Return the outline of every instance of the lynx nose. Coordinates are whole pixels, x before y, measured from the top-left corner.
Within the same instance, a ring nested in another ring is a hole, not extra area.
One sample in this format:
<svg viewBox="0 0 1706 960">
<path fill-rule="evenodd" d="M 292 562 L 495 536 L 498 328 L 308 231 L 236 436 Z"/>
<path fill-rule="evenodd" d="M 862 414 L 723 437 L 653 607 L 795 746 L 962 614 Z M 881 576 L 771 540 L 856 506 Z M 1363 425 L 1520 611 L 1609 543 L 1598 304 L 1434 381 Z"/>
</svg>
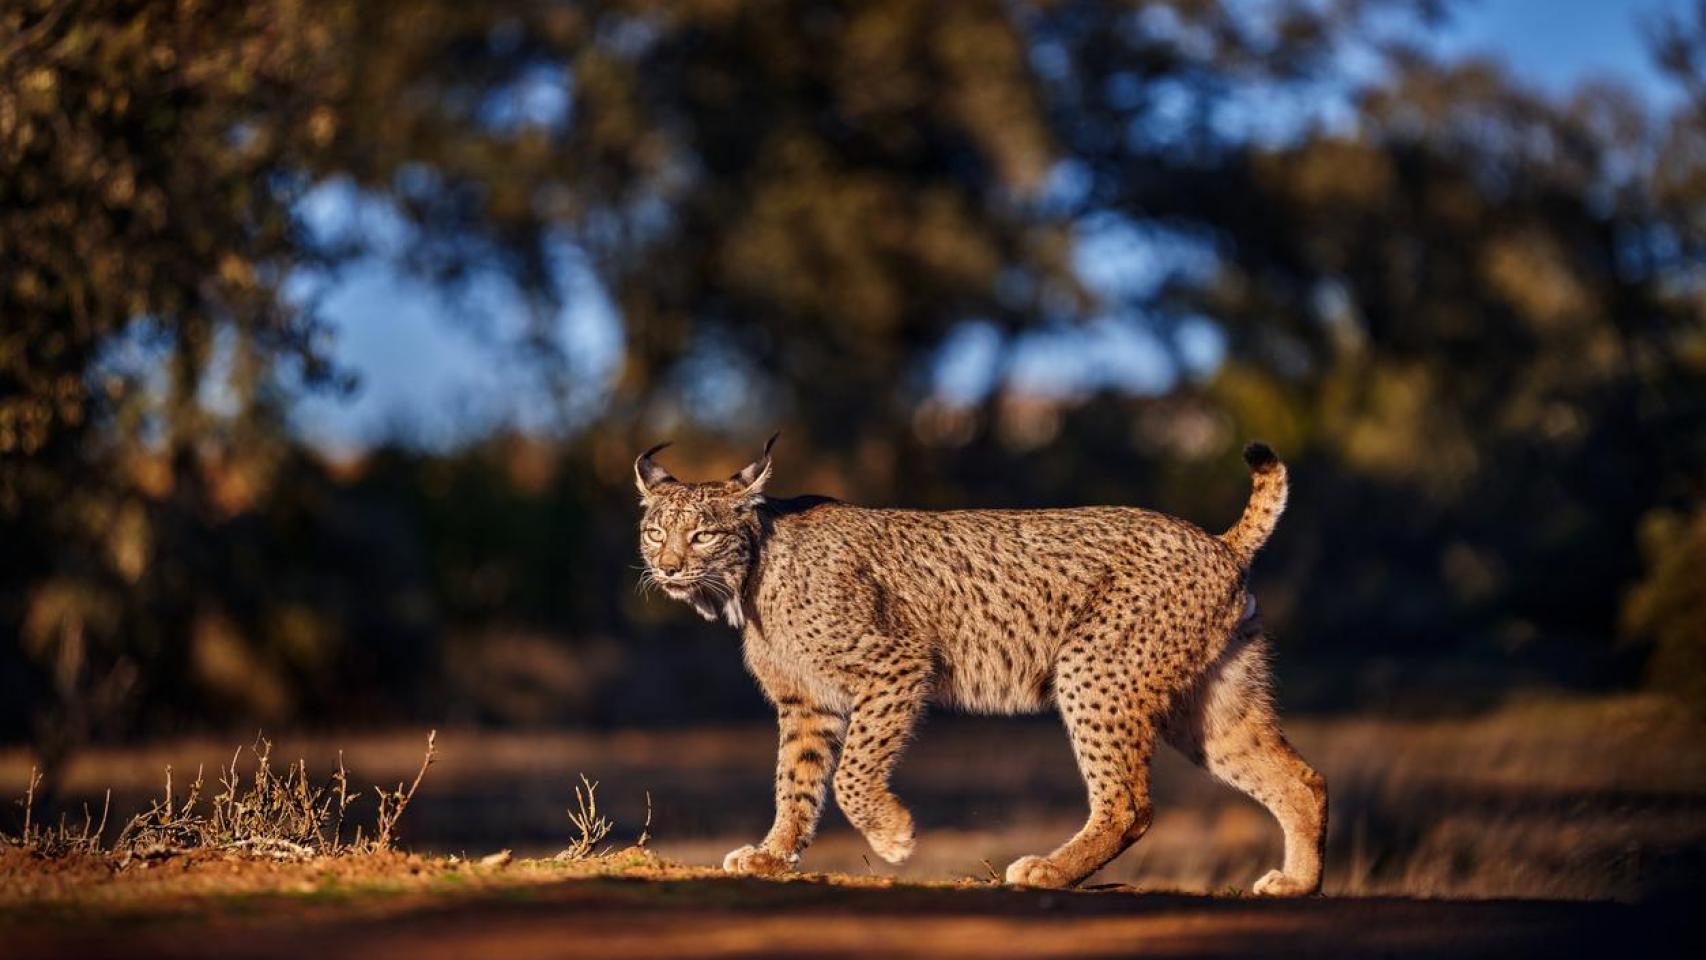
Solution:
<svg viewBox="0 0 1706 960">
<path fill-rule="evenodd" d="M 657 559 L 656 564 L 660 571 L 666 574 L 674 574 L 680 571 L 683 566 L 683 560 L 681 557 L 667 554 L 662 554 Z"/>
</svg>

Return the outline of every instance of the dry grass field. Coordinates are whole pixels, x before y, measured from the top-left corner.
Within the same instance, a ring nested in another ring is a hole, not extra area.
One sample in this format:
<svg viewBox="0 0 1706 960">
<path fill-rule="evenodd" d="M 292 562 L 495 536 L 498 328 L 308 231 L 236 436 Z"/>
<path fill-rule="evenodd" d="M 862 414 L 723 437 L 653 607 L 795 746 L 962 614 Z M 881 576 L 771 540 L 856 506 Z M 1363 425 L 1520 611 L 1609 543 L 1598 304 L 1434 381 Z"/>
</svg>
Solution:
<svg viewBox="0 0 1706 960">
<path fill-rule="evenodd" d="M 610 916 L 624 915 L 651 933 L 606 956 L 677 952 L 691 943 L 699 956 L 743 955 L 811 943 L 817 952 L 922 952 L 925 944 L 993 942 L 1032 955 L 1117 955 L 1142 944 L 1154 954 L 1239 951 L 1297 936 L 1299 949 L 1501 952 L 1617 938 L 1638 927 L 1652 949 L 1675 946 L 1688 914 L 1652 907 L 1698 899 L 1706 867 L 1706 727 L 1661 699 L 1521 702 L 1480 717 L 1444 720 L 1332 719 L 1293 722 L 1293 740 L 1329 779 L 1333 815 L 1325 900 L 1273 905 L 1239 895 L 1279 857 L 1279 831 L 1260 809 L 1166 752 L 1156 766 L 1157 817 L 1149 836 L 1075 895 L 997 890 L 991 876 L 1018 854 L 1043 851 L 1075 828 L 1082 798 L 1063 736 L 1053 723 L 940 717 L 925 723 L 896 780 L 922 825 L 916 858 L 897 870 L 875 859 L 833 810 L 802 867 L 811 873 L 787 884 L 722 879 L 712 867 L 726 850 L 759 836 L 767 823 L 772 733 L 765 725 L 674 732 L 544 733 L 441 732 L 438 757 L 399 825 L 402 849 L 295 861 L 257 860 L 208 851 L 112 867 L 109 859 L 67 857 L 51 863 L 15 850 L 0 861 L 0 924 L 33 953 L 102 952 L 114 928 L 145 953 L 195 953 L 178 937 L 195 928 L 319 930 L 332 954 L 431 955 L 430 943 L 403 952 L 404 935 L 421 916 L 461 918 L 442 941 L 519 950 L 586 941 L 611 946 Z M 81 754 L 68 771 L 63 789 L 74 805 L 112 788 L 114 811 L 146 809 L 168 764 L 178 775 L 231 762 L 228 742 L 188 740 Z M 355 789 L 410 780 L 421 764 L 421 739 L 410 734 L 279 738 L 274 762 L 305 761 L 310 772 L 335 770 L 341 749 Z M 549 859 L 578 835 L 567 814 L 581 771 L 600 782 L 596 800 L 615 828 L 589 857 Z M 16 751 L 0 754 L 0 783 L 23 787 L 29 758 Z M 265 936 L 238 953 L 269 955 Z M 1063 924 L 1074 932 L 1063 942 L 1047 932 Z M 1354 927 L 1365 931 L 1345 941 L 1332 933 Z"/>
</svg>

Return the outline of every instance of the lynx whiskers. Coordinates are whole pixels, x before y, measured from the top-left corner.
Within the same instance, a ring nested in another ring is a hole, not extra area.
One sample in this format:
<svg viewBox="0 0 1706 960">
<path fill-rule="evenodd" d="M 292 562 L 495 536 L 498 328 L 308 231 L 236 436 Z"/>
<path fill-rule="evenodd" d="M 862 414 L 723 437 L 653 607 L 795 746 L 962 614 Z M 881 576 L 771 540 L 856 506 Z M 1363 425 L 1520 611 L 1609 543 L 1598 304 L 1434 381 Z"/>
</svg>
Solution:
<svg viewBox="0 0 1706 960">
<path fill-rule="evenodd" d="M 1008 882 L 1053 888 L 1079 883 L 1137 841 L 1151 822 L 1147 769 L 1158 738 L 1270 810 L 1285 831 L 1284 864 L 1255 882 L 1257 894 L 1300 895 L 1319 891 L 1327 804 L 1325 782 L 1285 741 L 1269 695 L 1268 645 L 1246 584 L 1249 563 L 1276 526 L 1288 492 L 1286 469 L 1264 444 L 1245 448 L 1254 490 L 1239 522 L 1218 537 L 1173 516 L 1127 507 L 933 512 L 863 508 L 820 497 L 770 500 L 763 493 L 771 472 L 772 437 L 758 460 L 723 481 L 681 482 L 653 461 L 657 446 L 636 459 L 644 580 L 712 620 L 722 619 L 741 631 L 745 661 L 779 715 L 774 825 L 760 843 L 728 853 L 725 870 L 766 875 L 793 867 L 812 838 L 831 782 L 839 806 L 884 860 L 899 863 L 914 850 L 914 820 L 888 787 L 891 771 L 928 697 L 987 714 L 1059 709 L 1088 792 L 1090 814 L 1082 830 L 1045 856 L 1025 856 L 1006 868 Z"/>
</svg>

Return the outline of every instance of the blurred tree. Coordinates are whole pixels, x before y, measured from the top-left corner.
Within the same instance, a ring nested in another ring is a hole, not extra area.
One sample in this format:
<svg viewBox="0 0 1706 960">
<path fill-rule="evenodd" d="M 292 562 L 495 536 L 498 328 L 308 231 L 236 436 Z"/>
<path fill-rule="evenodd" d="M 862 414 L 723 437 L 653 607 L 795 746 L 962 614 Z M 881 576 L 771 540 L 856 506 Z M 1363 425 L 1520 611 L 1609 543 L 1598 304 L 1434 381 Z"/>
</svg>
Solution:
<svg viewBox="0 0 1706 960">
<path fill-rule="evenodd" d="M 38 728 L 69 745 L 128 699 L 180 716 L 289 716 L 355 689 L 389 688 L 397 711 L 437 683 L 443 633 L 505 620 L 577 635 L 649 636 L 651 615 L 624 597 L 626 459 L 641 435 L 684 426 L 736 436 L 788 420 L 801 472 L 842 492 L 921 505 L 1143 501 L 1206 519 L 1233 515 L 1244 481 L 1228 464 L 1243 434 L 1263 433 L 1297 462 L 1300 498 L 1277 544 L 1271 617 L 1322 659 L 1477 655 L 1606 667 L 1622 590 L 1639 576 L 1638 520 L 1698 500 L 1706 445 L 1699 288 L 1706 16 L 1670 21 L 1656 46 L 1691 98 L 1674 118 L 1656 118 L 1610 87 L 1558 102 L 1529 93 L 1489 63 L 1443 67 L 1388 39 L 1383 24 L 1430 25 L 1444 10 L 1431 0 L 1055 2 L 532 0 L 263 0 L 240 6 L 193 0 L 21 0 L 0 14 L 0 630 L 0 729 Z M 389 451 L 353 468 L 330 466 L 296 448 L 280 417 L 296 391 L 341 383 L 301 276 L 330 275 L 363 253 L 360 235 L 317 227 L 302 199 L 332 182 L 399 214 L 404 261 L 454 295 L 495 268 L 535 298 L 525 351 L 556 371 L 561 251 L 583 254 L 621 313 L 625 356 L 599 427 L 548 454 L 493 444 L 437 458 Z M 1111 316 L 1138 317 L 1179 360 L 1187 331 L 1212 324 L 1226 342 L 1226 363 L 1158 398 L 1029 396 L 1005 383 L 968 403 L 935 396 L 932 372 L 946 340 L 970 328 L 994 331 L 997 372 L 1028 335 L 1086 329 Z M 1082 237 L 1100 224 L 1194 264 L 1113 294 L 1082 282 Z M 1359 87 L 1344 68 L 1353 54 L 1381 64 Z M 733 384 L 732 403 L 702 403 L 706 381 Z M 1322 96 L 1343 100 L 1336 118 L 1309 107 Z"/>
<path fill-rule="evenodd" d="M 329 375 L 314 346 L 318 326 L 282 294 L 291 269 L 319 256 L 291 209 L 317 156 L 335 139 L 342 70 L 332 42 L 341 29 L 338 11 L 298 2 L 223 4 L 23 0 L 0 11 L 0 431 L 0 618 L 9 633 L 4 663 L 10 712 L 56 707 L 36 720 L 49 757 L 121 715 L 114 709 L 137 689 L 161 697 L 184 680 L 189 618 L 199 608 L 210 615 L 225 599 L 202 582 L 197 549 L 219 514 L 240 511 L 257 492 L 283 441 L 268 419 L 278 370 L 312 383 Z M 216 487 L 209 484 L 210 443 L 248 449 L 249 456 Z M 223 415 L 205 400 L 219 394 Z"/>
<path fill-rule="evenodd" d="M 1248 215 L 1226 220 L 1223 271 L 1191 298 L 1226 325 L 1233 360 L 1214 386 L 1236 410 L 1250 380 L 1267 383 L 1254 397 L 1289 397 L 1301 429 L 1294 442 L 1332 472 L 1301 491 L 1300 517 L 1330 543 L 1342 537 L 1360 549 L 1316 553 L 1308 562 L 1285 565 L 1289 576 L 1340 586 L 1300 618 L 1314 634 L 1352 651 L 1380 597 L 1402 597 L 1384 623 L 1383 646 L 1435 657 L 1444 638 L 1492 641 L 1509 652 L 1580 659 L 1583 650 L 1605 653 L 1624 585 L 1637 573 L 1636 525 L 1645 510 L 1698 496 L 1706 452 L 1702 445 L 1701 302 L 1680 283 L 1696 269 L 1698 242 L 1655 195 L 1654 180 L 1684 175 L 1698 157 L 1648 163 L 1663 137 L 1618 90 L 1591 87 L 1561 106 L 1528 94 L 1487 63 L 1445 69 L 1401 61 L 1394 80 L 1365 98 L 1355 136 L 1316 136 L 1294 147 L 1256 156 L 1238 174 L 1250 181 Z M 1369 512 L 1380 514 L 1384 544 L 1368 542 Z M 1244 422 L 1271 420 L 1273 414 L 1246 409 Z"/>
<path fill-rule="evenodd" d="M 1691 517 L 1655 511 L 1644 523 L 1641 532 L 1650 570 L 1628 597 L 1623 624 L 1628 636 L 1652 647 L 1646 670 L 1653 684 L 1676 695 L 1699 712 L 1706 713 L 1706 595 L 1699 585 L 1702 564 L 1706 562 L 1706 510 L 1697 510 Z"/>
</svg>

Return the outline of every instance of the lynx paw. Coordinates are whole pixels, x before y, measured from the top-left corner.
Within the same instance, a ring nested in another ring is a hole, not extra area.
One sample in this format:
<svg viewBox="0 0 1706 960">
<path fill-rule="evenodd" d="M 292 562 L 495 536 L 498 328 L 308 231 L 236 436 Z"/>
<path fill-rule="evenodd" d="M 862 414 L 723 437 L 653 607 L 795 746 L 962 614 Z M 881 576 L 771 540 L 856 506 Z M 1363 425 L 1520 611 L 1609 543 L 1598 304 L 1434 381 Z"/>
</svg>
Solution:
<svg viewBox="0 0 1706 960">
<path fill-rule="evenodd" d="M 791 870 L 798 862 L 798 856 L 784 858 L 764 849 L 751 845 L 747 845 L 730 852 L 724 858 L 723 869 L 730 873 L 758 876 L 771 876 Z"/>
<path fill-rule="evenodd" d="M 1014 862 L 1007 868 L 1005 878 L 1007 883 L 1040 888 L 1062 888 L 1070 885 L 1070 880 L 1057 866 L 1047 859 L 1039 856 L 1025 856 Z"/>
<path fill-rule="evenodd" d="M 1258 896 L 1281 897 L 1295 897 L 1306 896 L 1317 892 L 1317 887 L 1288 876 L 1279 870 L 1272 870 L 1254 884 L 1253 891 Z"/>
<path fill-rule="evenodd" d="M 898 864 L 909 858 L 915 848 L 915 828 L 910 814 L 905 809 L 897 809 L 885 825 L 867 830 L 865 836 L 874 851 L 888 863 Z"/>
</svg>

